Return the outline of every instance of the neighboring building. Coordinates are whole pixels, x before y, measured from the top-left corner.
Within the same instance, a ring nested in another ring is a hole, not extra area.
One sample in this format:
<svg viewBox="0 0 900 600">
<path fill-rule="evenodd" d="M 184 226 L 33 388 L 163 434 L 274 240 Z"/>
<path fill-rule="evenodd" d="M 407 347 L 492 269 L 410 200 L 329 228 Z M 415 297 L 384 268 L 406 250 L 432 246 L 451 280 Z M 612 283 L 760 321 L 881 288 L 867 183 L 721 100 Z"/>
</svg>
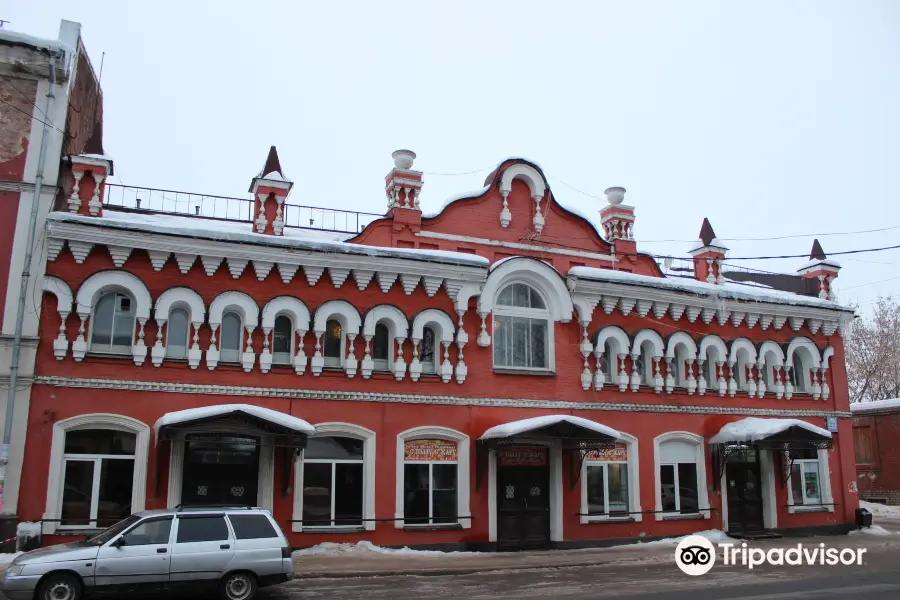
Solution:
<svg viewBox="0 0 900 600">
<path fill-rule="evenodd" d="M 850 407 L 853 417 L 853 432 L 859 495 L 862 500 L 896 505 L 900 503 L 900 398 L 875 401 L 852 403 Z"/>
<path fill-rule="evenodd" d="M 20 477 L 25 445 L 39 328 L 41 287 L 46 260 L 45 218 L 60 193 L 59 180 L 72 177 L 63 157 L 101 151 L 99 124 L 102 119 L 102 98 L 98 82 L 80 37 L 80 24 L 62 20 L 58 40 L 45 40 L 0 28 L 0 320 L 2 327 L 0 338 L 0 432 L 5 426 L 18 318 L 21 313 L 20 353 L 17 374 L 8 463 L 0 467 L 0 508 L 5 515 L 13 514 L 18 503 Z M 33 251 L 28 282 L 24 289 L 22 282 L 34 209 L 34 238 L 30 246 Z M 39 171 L 43 152 L 43 168 Z M 23 291 L 24 304 L 19 301 Z"/>
<path fill-rule="evenodd" d="M 557 203 L 539 166 L 523 159 L 505 159 L 486 179 L 484 189 L 455 199 L 434 216 L 421 214 L 422 173 L 413 169 L 414 153 L 398 150 L 385 181 L 387 208 L 382 216 L 298 206 L 288 199 L 292 188 L 272 148 L 245 201 L 109 185 L 107 158 L 75 156 L 66 199 L 46 220 L 47 273 L 19 513 L 22 519 L 43 521 L 44 543 L 71 539 L 137 510 L 189 503 L 249 503 L 271 508 L 294 546 L 365 539 L 388 545 L 496 548 L 579 546 L 718 528 L 749 536 L 766 530 L 847 531 L 858 506 L 841 333 L 854 314 L 834 301 L 831 286 L 839 266 L 823 256 L 814 256 L 790 281 L 812 280 L 813 296 L 726 281 L 725 248 L 705 221 L 688 277 L 665 276 L 651 256 L 636 251 L 633 207 L 623 204 L 625 189 L 609 188 L 599 227 Z"/>
</svg>

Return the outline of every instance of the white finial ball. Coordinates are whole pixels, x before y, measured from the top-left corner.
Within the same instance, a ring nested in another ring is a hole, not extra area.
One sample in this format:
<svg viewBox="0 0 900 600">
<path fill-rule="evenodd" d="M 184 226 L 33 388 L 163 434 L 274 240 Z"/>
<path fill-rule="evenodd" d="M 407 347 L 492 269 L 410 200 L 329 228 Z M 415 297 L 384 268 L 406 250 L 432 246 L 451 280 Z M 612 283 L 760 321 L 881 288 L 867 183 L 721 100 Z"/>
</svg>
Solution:
<svg viewBox="0 0 900 600">
<path fill-rule="evenodd" d="M 621 187 L 612 187 L 605 190 L 605 194 L 610 205 L 618 205 L 623 202 L 626 189 Z"/>
<path fill-rule="evenodd" d="M 404 149 L 393 151 L 392 156 L 394 160 L 395 167 L 399 169 L 409 170 L 412 166 L 416 155 L 413 151 Z"/>
</svg>

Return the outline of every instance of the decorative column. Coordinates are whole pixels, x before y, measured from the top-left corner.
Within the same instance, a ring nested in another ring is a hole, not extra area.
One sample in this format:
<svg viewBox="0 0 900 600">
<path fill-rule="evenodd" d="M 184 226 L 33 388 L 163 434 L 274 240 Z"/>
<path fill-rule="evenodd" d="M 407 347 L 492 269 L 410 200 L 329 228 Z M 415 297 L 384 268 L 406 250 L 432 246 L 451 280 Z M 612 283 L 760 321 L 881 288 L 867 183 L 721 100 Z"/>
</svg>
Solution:
<svg viewBox="0 0 900 600">
<path fill-rule="evenodd" d="M 725 363 L 722 361 L 715 361 L 716 369 L 718 376 L 717 380 L 718 392 L 720 397 L 724 397 L 727 391 L 727 386 L 724 374 Z"/>
<path fill-rule="evenodd" d="M 628 384 L 628 376 L 626 372 L 625 359 L 627 355 L 625 354 L 617 354 L 618 362 L 620 370 L 618 375 L 619 381 L 619 392 L 625 392 L 627 388 Z"/>
<path fill-rule="evenodd" d="M 688 395 L 693 395 L 696 390 L 697 385 L 697 381 L 694 375 L 693 364 L 694 366 L 694 358 L 687 358 L 686 363 L 688 375 L 687 380 L 687 387 Z"/>
<path fill-rule="evenodd" d="M 490 346 L 491 342 L 491 338 L 487 331 L 486 324 L 486 318 L 491 313 L 483 312 L 479 310 L 477 313 L 481 320 L 481 326 L 477 341 L 478 346 L 482 347 L 486 347 Z"/>
<path fill-rule="evenodd" d="M 70 212 L 74 213 L 78 213 L 81 206 L 81 201 L 79 195 L 80 187 L 80 183 L 86 171 L 72 171 L 73 181 L 73 186 L 71 194 L 68 199 L 67 204 Z"/>
<path fill-rule="evenodd" d="M 355 354 L 354 340 L 357 334 L 347 332 L 347 356 L 345 360 L 345 372 L 349 378 L 353 378 L 355 376 L 358 364 Z"/>
<path fill-rule="evenodd" d="M 500 215 L 500 223 L 503 228 L 507 228 L 511 221 L 511 212 L 508 205 L 508 197 L 510 190 L 501 189 L 502 203 L 502 209 Z"/>
<path fill-rule="evenodd" d="M 208 369 L 213 370 L 215 369 L 219 360 L 220 354 L 217 344 L 216 336 L 220 323 L 216 323 L 210 322 L 211 334 L 210 342 L 208 350 L 206 352 L 206 360 Z"/>
<path fill-rule="evenodd" d="M 324 364 L 324 358 L 322 354 L 322 338 L 325 332 L 316 330 L 314 331 L 315 341 L 315 345 L 314 354 L 311 360 L 311 369 L 314 376 L 319 376 L 323 370 Z"/>
<path fill-rule="evenodd" d="M 702 358 L 698 360 L 698 366 L 699 378 L 697 384 L 697 390 L 699 396 L 704 396 L 707 388 L 707 381 L 705 375 L 705 366 L 706 360 Z"/>
<path fill-rule="evenodd" d="M 102 147 L 97 153 L 90 152 L 86 149 L 84 154 L 70 156 L 72 180 L 72 191 L 67 200 L 67 205 L 70 212 L 89 216 L 98 217 L 102 216 L 103 199 L 105 190 L 104 182 L 113 174 L 113 160 L 102 153 Z M 88 142 L 89 146 L 94 144 L 95 137 L 93 135 Z M 88 193 L 90 189 L 90 195 L 84 203 L 84 196 Z M 93 187 L 87 187 L 89 182 L 93 182 Z M 93 150 L 98 150 L 97 146 Z"/>
<path fill-rule="evenodd" d="M 412 358 L 409 365 L 409 369 L 410 379 L 415 382 L 419 380 L 422 368 L 419 358 L 420 346 L 422 340 L 418 338 L 412 337 L 410 339 L 412 343 Z"/>
<path fill-rule="evenodd" d="M 443 360 L 441 363 L 440 374 L 443 383 L 449 383 L 453 373 L 453 367 L 450 361 L 449 349 L 452 342 L 449 341 L 440 341 L 443 351 Z"/>
<path fill-rule="evenodd" d="M 665 357 L 666 370 L 665 385 L 665 390 L 667 394 L 671 394 L 674 388 L 676 381 L 673 372 L 673 357 Z"/>
<path fill-rule="evenodd" d="M 269 347 L 269 337 L 272 331 L 272 327 L 264 327 L 263 330 L 264 331 L 263 348 L 260 354 L 260 370 L 264 373 L 268 373 L 272 364 L 272 354 Z"/>
<path fill-rule="evenodd" d="M 242 355 L 242 366 L 245 372 L 250 372 L 254 365 L 256 357 L 255 353 L 253 352 L 252 341 L 252 335 L 256 328 L 255 326 L 246 326 L 246 343 L 244 351 Z"/>
<path fill-rule="evenodd" d="M 144 341 L 144 327 L 148 318 L 137 317 L 138 325 L 138 338 L 136 342 L 133 342 L 132 349 L 132 354 L 133 360 L 136 366 L 141 366 L 146 358 L 147 354 L 147 348 Z"/>
<path fill-rule="evenodd" d="M 199 366 L 202 354 L 199 344 L 199 329 L 202 325 L 202 322 L 198 321 L 191 322 L 193 329 L 193 339 L 191 347 L 188 350 L 188 363 L 191 369 L 197 369 Z"/>
<path fill-rule="evenodd" d="M 406 362 L 403 357 L 403 344 L 406 338 L 404 337 L 396 337 L 395 339 L 397 346 L 397 356 L 394 365 L 394 375 L 397 381 L 401 381 L 404 378 L 406 369 Z"/>
<path fill-rule="evenodd" d="M 459 318 L 456 336 L 456 341 L 458 349 L 458 356 L 455 368 L 456 382 L 461 385 L 464 382 L 467 375 L 467 366 L 464 361 L 464 347 L 468 341 L 468 336 L 464 328 L 463 317 L 466 310 L 456 310 Z"/>
<path fill-rule="evenodd" d="M 71 311 L 63 309 L 58 309 L 58 313 L 61 321 L 58 334 L 53 343 L 53 347 L 54 355 L 57 360 L 62 360 L 67 353 L 69 344 L 66 335 L 66 321 Z M 62 306 L 61 300 L 58 305 Z"/>
<path fill-rule="evenodd" d="M 729 374 L 728 385 L 728 394 L 731 398 L 735 396 L 738 388 L 737 383 L 735 376 L 735 361 L 727 361 Z"/>
<path fill-rule="evenodd" d="M 757 373 L 759 374 L 757 382 L 757 397 L 761 399 L 764 398 L 767 389 L 765 373 L 766 371 L 766 365 L 764 361 L 761 360 L 756 363 Z"/>
<path fill-rule="evenodd" d="M 305 352 L 304 343 L 306 332 L 306 330 L 302 328 L 296 328 L 297 351 L 294 357 L 294 367 L 296 375 L 303 375 L 306 369 L 308 360 L 307 356 Z"/>
<path fill-rule="evenodd" d="M 596 391 L 601 391 L 606 381 L 606 374 L 604 373 L 602 364 L 605 352 L 604 345 L 598 344 L 594 351 L 596 369 L 594 375 L 593 386 Z M 616 358 L 608 357 L 608 368 L 611 382 L 615 382 L 615 377 L 618 373 L 618 365 L 613 362 Z"/>
<path fill-rule="evenodd" d="M 660 364 L 662 357 L 656 356 L 651 358 L 652 362 L 654 371 L 654 389 L 655 393 L 659 394 L 662 390 L 663 386 L 663 379 L 661 375 Z"/>
<path fill-rule="evenodd" d="M 361 365 L 361 373 L 364 379 L 369 379 L 374 369 L 374 361 L 372 358 L 370 348 L 370 344 L 373 337 L 372 335 L 363 334 L 364 342 L 364 356 Z"/>
<path fill-rule="evenodd" d="M 167 320 L 166 318 L 157 318 L 155 319 L 157 326 L 156 339 L 151 351 L 151 358 L 152 364 L 156 367 L 160 367 L 164 359 L 166 350 L 163 344 L 163 329 L 166 324 Z"/>
<path fill-rule="evenodd" d="M 586 391 L 590 389 L 592 382 L 592 376 L 589 365 L 588 359 L 593 349 L 593 347 L 588 338 L 588 333 L 587 329 L 590 322 L 581 321 L 582 331 L 582 340 L 580 344 L 580 351 L 583 358 L 583 370 L 581 374 L 581 380 L 582 388 Z"/>
</svg>

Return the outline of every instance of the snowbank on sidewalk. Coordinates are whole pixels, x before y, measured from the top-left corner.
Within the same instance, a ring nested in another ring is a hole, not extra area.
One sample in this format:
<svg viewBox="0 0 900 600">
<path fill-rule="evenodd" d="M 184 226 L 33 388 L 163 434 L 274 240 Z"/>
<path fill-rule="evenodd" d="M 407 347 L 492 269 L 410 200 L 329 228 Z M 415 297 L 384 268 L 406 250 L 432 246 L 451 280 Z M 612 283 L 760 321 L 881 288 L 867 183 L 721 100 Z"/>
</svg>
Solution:
<svg viewBox="0 0 900 600">
<path fill-rule="evenodd" d="M 730 542 L 737 542 L 734 538 L 729 537 L 726 533 L 720 530 L 705 530 L 688 535 L 694 535 L 705 538 L 713 543 Z M 645 546 L 656 545 L 676 545 L 688 536 L 686 535 L 672 538 L 665 538 L 648 542 L 641 542 L 637 545 Z"/>
<path fill-rule="evenodd" d="M 890 506 L 882 504 L 863 501 L 860 501 L 860 507 L 868 510 L 874 517 L 878 517 L 890 519 L 896 519 L 900 520 L 900 506 Z"/>
<path fill-rule="evenodd" d="M 326 542 L 311 547 L 297 550 L 292 553 L 292 557 L 319 556 L 341 556 L 351 554 L 362 554 L 371 553 L 398 556 L 433 556 L 437 557 L 451 555 L 461 556 L 466 555 L 477 555 L 483 553 L 458 551 L 450 552 L 431 550 L 415 550 L 407 547 L 399 548 L 388 548 L 375 545 L 368 541 L 361 541 L 355 544 Z"/>
<path fill-rule="evenodd" d="M 874 536 L 883 537 L 896 535 L 896 534 L 878 525 L 873 524 L 872 527 L 849 531 L 849 535 Z"/>
</svg>

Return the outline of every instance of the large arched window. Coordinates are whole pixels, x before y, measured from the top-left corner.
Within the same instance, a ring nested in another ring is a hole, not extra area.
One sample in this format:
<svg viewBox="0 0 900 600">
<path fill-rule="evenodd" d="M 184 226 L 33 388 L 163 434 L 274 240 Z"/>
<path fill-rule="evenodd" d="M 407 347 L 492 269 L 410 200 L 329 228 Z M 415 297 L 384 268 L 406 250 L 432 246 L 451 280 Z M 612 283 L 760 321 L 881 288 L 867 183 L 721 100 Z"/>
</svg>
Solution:
<svg viewBox="0 0 900 600">
<path fill-rule="evenodd" d="M 188 350 L 189 318 L 187 310 L 183 308 L 173 308 L 169 314 L 167 322 L 167 332 L 165 354 L 166 358 L 186 359 Z"/>
<path fill-rule="evenodd" d="M 375 326 L 375 332 L 372 353 L 375 371 L 389 371 L 391 359 L 391 346 L 393 342 L 391 339 L 389 328 L 383 323 L 377 323 Z"/>
<path fill-rule="evenodd" d="M 240 315 L 235 312 L 228 312 L 223 315 L 221 330 L 221 340 L 220 361 L 225 362 L 236 363 L 240 361 L 241 351 L 242 331 L 242 327 Z"/>
<path fill-rule="evenodd" d="M 339 367 L 342 365 L 343 349 L 343 334 L 341 325 L 339 321 L 335 319 L 329 319 L 326 324 L 326 330 L 324 336 L 323 348 L 324 364 L 325 367 Z"/>
<path fill-rule="evenodd" d="M 493 321 L 494 367 L 539 370 L 549 370 L 552 364 L 551 323 L 550 314 L 544 299 L 536 289 L 526 283 L 512 283 L 501 290 L 495 303 Z"/>
<path fill-rule="evenodd" d="M 135 327 L 135 303 L 132 297 L 124 293 L 112 291 L 104 294 L 100 297 L 94 309 L 91 321 L 91 336 L 90 351 L 117 354 L 131 354 Z"/>
<path fill-rule="evenodd" d="M 274 324 L 272 348 L 273 357 L 273 364 L 286 365 L 290 365 L 291 363 L 293 340 L 293 325 L 290 317 L 284 315 L 280 315 L 275 318 Z"/>
</svg>

